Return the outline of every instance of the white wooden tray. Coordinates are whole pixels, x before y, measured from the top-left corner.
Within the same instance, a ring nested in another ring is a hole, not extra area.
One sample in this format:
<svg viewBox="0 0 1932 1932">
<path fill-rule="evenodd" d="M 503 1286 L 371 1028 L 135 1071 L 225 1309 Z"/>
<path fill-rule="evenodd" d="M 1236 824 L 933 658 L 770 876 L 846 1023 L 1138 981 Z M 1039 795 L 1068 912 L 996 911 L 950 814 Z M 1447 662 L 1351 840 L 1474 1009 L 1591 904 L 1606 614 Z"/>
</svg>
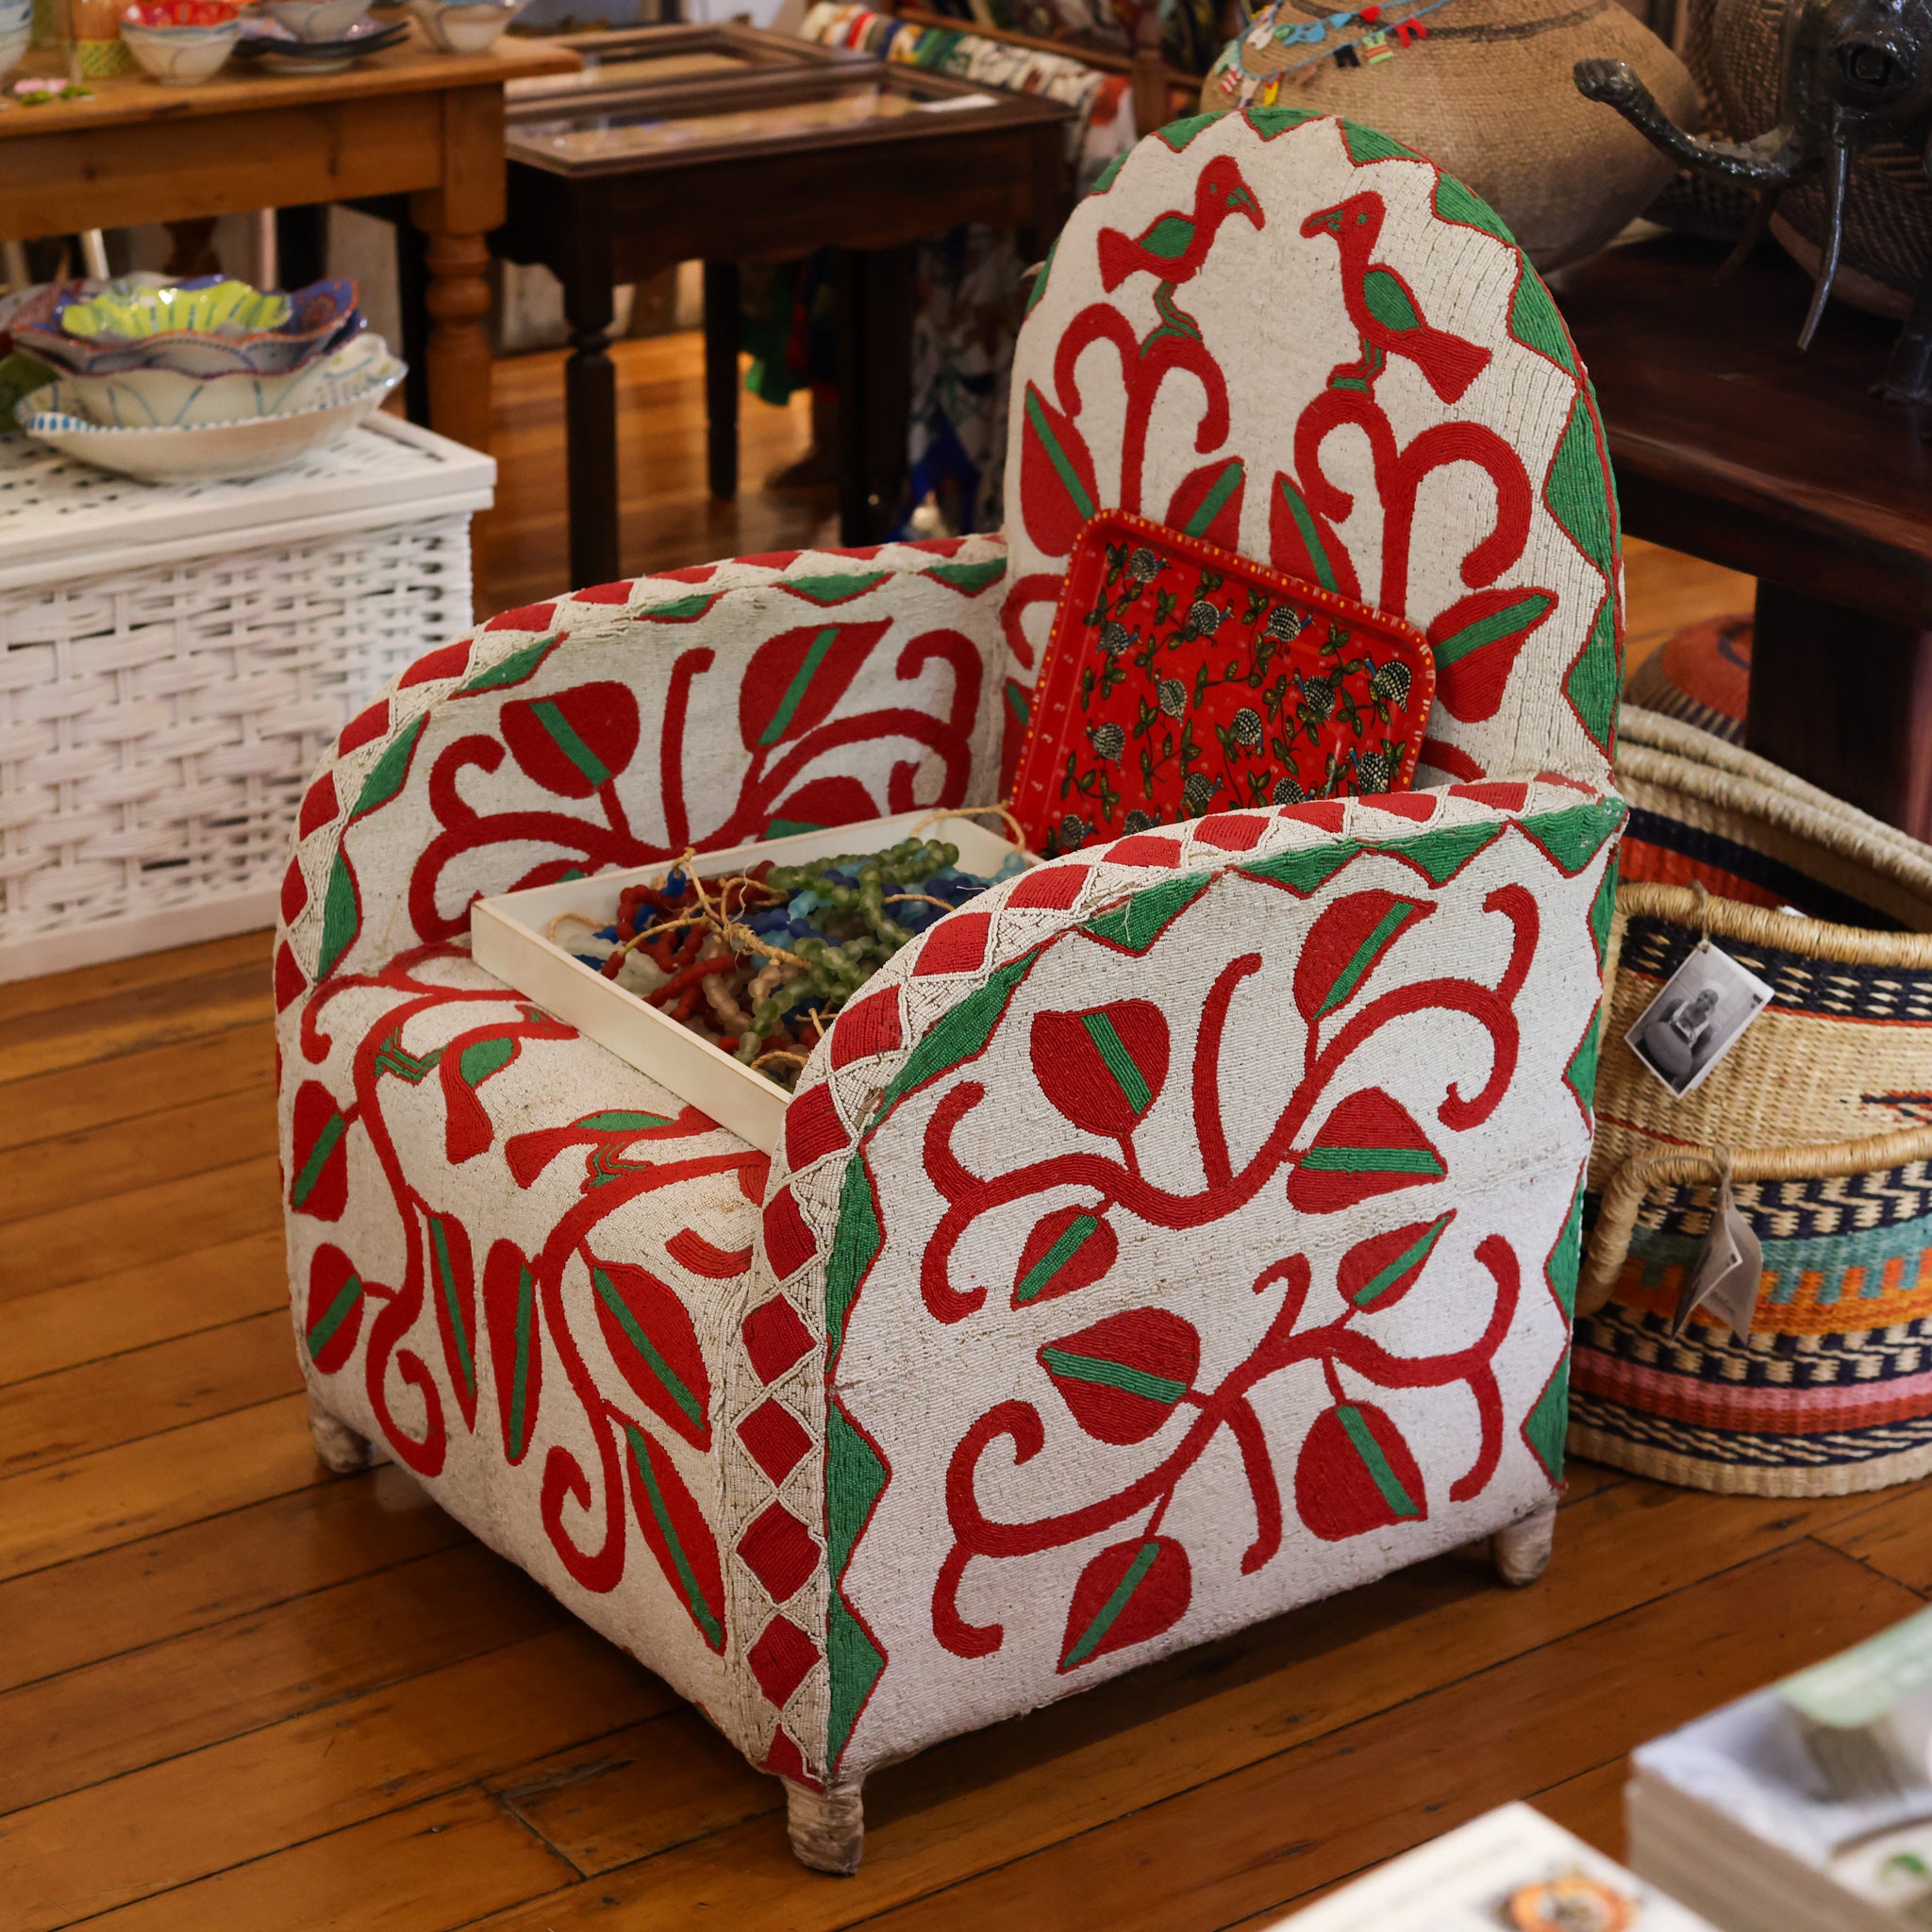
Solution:
<svg viewBox="0 0 1932 1932">
<path fill-rule="evenodd" d="M 580 912 L 601 925 L 612 923 L 622 889 L 636 883 L 660 884 L 675 866 L 668 862 L 477 900 L 471 910 L 472 956 L 484 968 L 767 1154 L 775 1152 L 790 1094 L 785 1090 L 587 965 L 545 935 L 558 914 Z M 765 860 L 784 864 L 888 849 L 916 832 L 958 846 L 959 869 L 990 877 L 1019 849 L 972 819 L 916 812 L 700 854 L 700 877 L 718 876 Z"/>
</svg>

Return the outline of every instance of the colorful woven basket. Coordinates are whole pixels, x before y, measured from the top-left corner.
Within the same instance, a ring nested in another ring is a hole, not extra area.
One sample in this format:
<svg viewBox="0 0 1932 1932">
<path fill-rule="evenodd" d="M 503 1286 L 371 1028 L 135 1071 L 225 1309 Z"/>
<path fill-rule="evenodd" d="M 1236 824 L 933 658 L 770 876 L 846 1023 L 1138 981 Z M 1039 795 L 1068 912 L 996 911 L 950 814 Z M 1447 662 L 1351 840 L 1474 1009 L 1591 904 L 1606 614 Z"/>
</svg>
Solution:
<svg viewBox="0 0 1932 1932">
<path fill-rule="evenodd" d="M 1579 1294 L 1572 1374 L 1572 1452 L 1646 1474 L 1715 1491 L 1815 1496 L 1883 1487 L 1932 1471 L 1932 851 L 1738 749 L 1674 721 L 1625 708 L 1617 774 L 1633 806 L 1610 942 L 1589 1207 L 1592 1219 Z M 1692 1094 L 1674 1098 L 1624 1044 L 1638 1016 L 1705 935 L 1775 990 L 1773 1002 Z M 1763 1243 L 1763 1275 L 1749 1341 L 1693 1319 L 1677 1339 L 1668 1333 L 1679 1289 L 1709 1226 L 1722 1162 L 1728 1158 L 1737 1207 Z"/>
<path fill-rule="evenodd" d="M 1754 613 L 1747 611 L 1701 620 L 1677 631 L 1641 661 L 1626 678 L 1624 690 L 1628 703 L 1678 719 L 1736 745 L 1743 741 L 1755 627 Z"/>
</svg>

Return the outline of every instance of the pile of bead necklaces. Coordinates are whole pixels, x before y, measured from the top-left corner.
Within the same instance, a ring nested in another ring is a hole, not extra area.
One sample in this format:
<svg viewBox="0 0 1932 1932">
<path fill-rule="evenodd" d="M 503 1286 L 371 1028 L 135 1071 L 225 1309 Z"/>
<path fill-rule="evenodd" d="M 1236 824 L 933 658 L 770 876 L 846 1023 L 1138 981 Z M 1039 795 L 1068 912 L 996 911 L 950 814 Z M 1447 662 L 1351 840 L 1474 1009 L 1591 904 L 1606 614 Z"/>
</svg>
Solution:
<svg viewBox="0 0 1932 1932">
<path fill-rule="evenodd" d="M 839 856 L 790 866 L 764 861 L 718 878 L 699 878 L 695 853 L 687 852 L 658 886 L 625 886 L 613 923 L 568 912 L 552 921 L 549 937 L 598 973 L 789 1090 L 832 1016 L 886 960 L 934 922 L 1024 866 L 1016 851 L 991 878 L 958 871 L 957 845 L 915 835 L 880 853 Z"/>
</svg>

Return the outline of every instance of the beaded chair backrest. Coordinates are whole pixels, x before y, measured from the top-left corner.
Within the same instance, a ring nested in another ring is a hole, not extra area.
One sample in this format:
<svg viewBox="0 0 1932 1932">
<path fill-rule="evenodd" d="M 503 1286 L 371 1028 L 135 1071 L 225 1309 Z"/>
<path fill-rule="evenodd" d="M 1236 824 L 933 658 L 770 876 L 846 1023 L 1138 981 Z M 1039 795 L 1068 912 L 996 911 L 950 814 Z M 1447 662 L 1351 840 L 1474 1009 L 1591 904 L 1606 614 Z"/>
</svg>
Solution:
<svg viewBox="0 0 1932 1932">
<path fill-rule="evenodd" d="M 1075 209 L 1035 288 L 1014 361 L 1006 499 L 1011 561 L 1004 611 L 1010 715 L 1023 719 L 1073 541 L 1094 508 L 1124 508 L 1407 618 L 1426 633 L 1438 656 L 1439 691 L 1415 785 L 1553 772 L 1607 784 L 1621 680 L 1622 578 L 1616 507 L 1602 427 L 1586 374 L 1547 291 L 1491 210 L 1460 183 L 1386 137 L 1333 117 L 1260 108 L 1180 121 L 1141 141 Z"/>
</svg>

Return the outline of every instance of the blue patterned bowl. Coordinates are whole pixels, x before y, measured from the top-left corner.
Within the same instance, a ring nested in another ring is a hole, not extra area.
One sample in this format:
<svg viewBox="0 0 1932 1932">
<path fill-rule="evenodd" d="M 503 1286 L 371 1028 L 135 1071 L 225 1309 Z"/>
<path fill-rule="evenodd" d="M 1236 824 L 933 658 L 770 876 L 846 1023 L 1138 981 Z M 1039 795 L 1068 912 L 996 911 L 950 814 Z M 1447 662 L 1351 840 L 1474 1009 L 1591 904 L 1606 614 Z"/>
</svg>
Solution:
<svg viewBox="0 0 1932 1932">
<path fill-rule="evenodd" d="M 106 428 L 197 427 L 296 412 L 314 407 L 322 396 L 347 394 L 393 360 L 382 336 L 366 331 L 346 346 L 284 375 L 264 376 L 240 372 L 196 378 L 167 369 L 153 368 L 103 375 L 72 375 L 60 380 L 65 408 Z"/>
<path fill-rule="evenodd" d="M 275 328 L 226 335 L 201 331 L 168 331 L 132 340 L 85 340 L 65 332 L 58 315 L 13 327 L 14 344 L 56 367 L 76 375 L 106 375 L 135 369 L 164 368 L 195 377 L 236 373 L 271 375 L 286 374 L 343 345 L 362 330 L 365 319 L 356 305 L 356 285 L 345 278 L 331 278 L 289 295 L 289 317 Z"/>
<path fill-rule="evenodd" d="M 133 288 L 116 282 L 93 295 L 62 294 L 55 304 L 52 321 L 67 334 L 96 342 L 132 341 L 165 334 L 191 332 L 238 338 L 280 328 L 291 319 L 291 298 L 277 291 L 263 291 L 235 278 L 210 275 L 148 288 Z M 200 34 L 203 28 L 171 29 Z"/>
</svg>

